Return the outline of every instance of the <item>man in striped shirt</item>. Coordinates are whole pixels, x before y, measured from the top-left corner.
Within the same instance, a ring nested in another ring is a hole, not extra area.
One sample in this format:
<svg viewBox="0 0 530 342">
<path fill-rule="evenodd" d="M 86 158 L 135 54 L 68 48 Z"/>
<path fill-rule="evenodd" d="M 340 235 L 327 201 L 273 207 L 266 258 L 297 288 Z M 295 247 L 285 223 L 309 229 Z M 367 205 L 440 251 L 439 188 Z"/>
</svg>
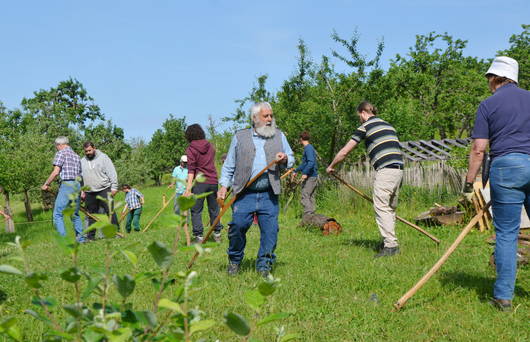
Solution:
<svg viewBox="0 0 530 342">
<path fill-rule="evenodd" d="M 357 111 L 362 124 L 353 134 L 350 141 L 339 151 L 326 171 L 330 173 L 335 171 L 335 166 L 344 160 L 347 155 L 364 139 L 372 167 L 376 170 L 374 181 L 373 198 L 374 209 L 379 230 L 383 240 L 383 245 L 376 257 L 391 256 L 399 253 L 398 241 L 395 232 L 396 211 L 398 194 L 403 175 L 403 157 L 395 129 L 390 124 L 376 116 L 378 110 L 370 103 L 365 101 L 358 105 Z"/>
<path fill-rule="evenodd" d="M 126 229 L 127 233 L 131 233 L 131 222 L 135 231 L 140 232 L 140 219 L 144 202 L 144 198 L 143 194 L 136 189 L 127 184 L 122 185 L 122 190 L 126 193 L 125 200 L 126 203 L 123 209 L 123 212 L 129 211 L 127 215 L 126 222 Z"/>
</svg>

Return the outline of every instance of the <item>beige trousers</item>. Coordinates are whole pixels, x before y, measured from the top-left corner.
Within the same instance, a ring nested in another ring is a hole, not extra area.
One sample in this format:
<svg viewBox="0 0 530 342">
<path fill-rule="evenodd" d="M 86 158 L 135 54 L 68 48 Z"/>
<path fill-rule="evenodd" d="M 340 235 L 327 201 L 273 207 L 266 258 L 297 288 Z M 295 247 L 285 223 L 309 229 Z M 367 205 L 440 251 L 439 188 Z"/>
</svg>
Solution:
<svg viewBox="0 0 530 342">
<path fill-rule="evenodd" d="M 375 172 L 373 195 L 374 208 L 376 219 L 380 233 L 384 240 L 384 247 L 390 248 L 398 246 L 398 241 L 395 232 L 396 211 L 397 206 L 399 190 L 403 176 L 403 170 L 388 168 L 383 168 Z"/>
</svg>

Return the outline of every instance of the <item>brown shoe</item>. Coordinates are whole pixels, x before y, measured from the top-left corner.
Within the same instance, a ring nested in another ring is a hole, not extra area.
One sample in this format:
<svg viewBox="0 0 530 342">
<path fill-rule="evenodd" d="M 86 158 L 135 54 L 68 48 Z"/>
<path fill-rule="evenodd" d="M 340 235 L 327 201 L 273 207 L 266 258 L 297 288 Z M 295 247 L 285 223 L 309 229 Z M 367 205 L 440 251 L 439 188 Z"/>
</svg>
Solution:
<svg viewBox="0 0 530 342">
<path fill-rule="evenodd" d="M 491 305 L 492 305 L 501 311 L 507 312 L 512 310 L 512 301 L 510 300 L 500 299 L 494 298 L 490 301 Z"/>
</svg>

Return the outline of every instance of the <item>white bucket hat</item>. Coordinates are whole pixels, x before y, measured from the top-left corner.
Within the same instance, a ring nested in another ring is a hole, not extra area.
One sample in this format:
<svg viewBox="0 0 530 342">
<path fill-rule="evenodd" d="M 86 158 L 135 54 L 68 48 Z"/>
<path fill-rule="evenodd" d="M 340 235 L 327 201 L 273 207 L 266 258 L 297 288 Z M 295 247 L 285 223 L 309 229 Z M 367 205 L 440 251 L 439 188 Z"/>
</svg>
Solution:
<svg viewBox="0 0 530 342">
<path fill-rule="evenodd" d="M 518 63 L 515 59 L 505 56 L 501 56 L 495 58 L 492 63 L 485 75 L 491 74 L 502 77 L 505 77 L 514 81 L 518 84 Z"/>
<path fill-rule="evenodd" d="M 187 163 L 188 159 L 187 161 L 187 156 L 186 155 L 182 155 L 180 159 L 181 162 L 183 162 Z"/>
</svg>

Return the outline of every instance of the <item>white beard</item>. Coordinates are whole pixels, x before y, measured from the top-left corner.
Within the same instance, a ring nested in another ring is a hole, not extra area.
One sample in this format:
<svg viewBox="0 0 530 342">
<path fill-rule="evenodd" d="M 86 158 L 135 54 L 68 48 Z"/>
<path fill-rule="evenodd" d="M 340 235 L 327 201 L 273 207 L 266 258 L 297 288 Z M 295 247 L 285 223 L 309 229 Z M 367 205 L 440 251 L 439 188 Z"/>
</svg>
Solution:
<svg viewBox="0 0 530 342">
<path fill-rule="evenodd" d="M 276 125 L 275 120 L 273 120 L 270 125 L 266 125 L 261 122 L 255 123 L 255 129 L 256 133 L 262 137 L 267 138 L 271 138 L 275 135 L 276 131 Z"/>
</svg>

